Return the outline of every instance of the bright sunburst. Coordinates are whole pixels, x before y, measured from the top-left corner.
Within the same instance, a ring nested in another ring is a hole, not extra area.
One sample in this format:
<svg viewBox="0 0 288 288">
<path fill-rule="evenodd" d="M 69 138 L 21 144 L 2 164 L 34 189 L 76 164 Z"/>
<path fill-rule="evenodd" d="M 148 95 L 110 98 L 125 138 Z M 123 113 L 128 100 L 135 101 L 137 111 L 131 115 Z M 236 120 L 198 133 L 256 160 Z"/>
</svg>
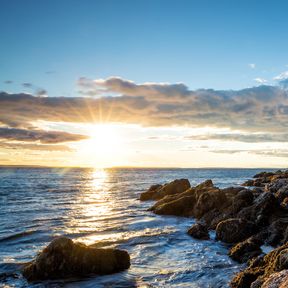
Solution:
<svg viewBox="0 0 288 288">
<path fill-rule="evenodd" d="M 78 150 L 82 158 L 88 160 L 91 166 L 100 167 L 109 167 L 115 165 L 119 165 L 118 161 L 125 152 L 124 137 L 121 132 L 121 129 L 117 125 L 107 124 L 96 124 L 87 126 L 86 130 L 89 137 L 89 139 L 81 143 Z"/>
<path fill-rule="evenodd" d="M 90 150 L 91 152 L 96 150 L 105 153 L 109 152 L 109 153 L 119 149 L 118 147 L 123 143 L 123 139 L 122 139 L 118 129 L 115 126 L 107 124 L 99 124 L 97 125 L 93 125 L 88 128 L 89 130 L 88 134 L 89 132 L 90 139 L 86 142 L 85 147 L 86 145 L 86 149 Z"/>
</svg>

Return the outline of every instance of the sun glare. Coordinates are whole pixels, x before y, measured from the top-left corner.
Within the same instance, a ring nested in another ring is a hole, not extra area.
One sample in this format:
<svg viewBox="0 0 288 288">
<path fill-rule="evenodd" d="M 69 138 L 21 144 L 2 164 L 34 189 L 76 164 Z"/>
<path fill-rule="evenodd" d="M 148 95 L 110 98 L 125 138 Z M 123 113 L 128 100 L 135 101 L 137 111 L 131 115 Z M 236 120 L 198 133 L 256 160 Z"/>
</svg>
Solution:
<svg viewBox="0 0 288 288">
<path fill-rule="evenodd" d="M 88 150 L 95 151 L 93 150 L 102 151 L 103 153 L 107 152 L 110 152 L 116 148 L 122 141 L 121 137 L 119 133 L 115 127 L 111 125 L 93 125 L 90 129 L 89 133 L 90 139 L 87 141 L 86 146 Z"/>
<path fill-rule="evenodd" d="M 82 142 L 79 148 L 79 152 L 81 153 L 81 157 L 85 158 L 89 162 L 91 166 L 100 167 L 109 167 L 114 165 L 118 165 L 117 159 L 125 152 L 124 141 L 125 140 L 121 132 L 121 130 L 118 126 L 110 124 L 99 124 L 95 125 L 89 125 L 87 128 L 87 133 L 89 136 L 88 140 Z"/>
</svg>

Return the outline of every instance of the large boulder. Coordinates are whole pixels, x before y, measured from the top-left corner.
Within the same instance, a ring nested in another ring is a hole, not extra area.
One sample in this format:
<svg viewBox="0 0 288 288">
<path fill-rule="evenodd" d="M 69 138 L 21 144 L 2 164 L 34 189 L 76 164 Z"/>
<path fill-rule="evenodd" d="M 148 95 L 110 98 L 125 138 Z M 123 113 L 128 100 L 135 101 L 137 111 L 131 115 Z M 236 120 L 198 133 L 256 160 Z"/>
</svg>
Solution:
<svg viewBox="0 0 288 288">
<path fill-rule="evenodd" d="M 253 222 L 247 221 L 243 219 L 235 218 L 230 218 L 219 223 L 216 228 L 216 239 L 227 243 L 237 243 L 242 241 L 255 234 L 255 226 Z"/>
<path fill-rule="evenodd" d="M 183 216 L 188 217 L 190 216 L 197 217 L 198 206 L 200 206 L 204 208 L 205 205 L 210 205 L 210 203 L 205 203 L 204 199 L 197 204 L 199 199 L 204 193 L 220 190 L 214 186 L 211 180 L 208 180 L 200 184 L 195 187 L 192 187 L 186 190 L 181 193 L 167 195 L 155 203 L 149 210 L 157 214 L 164 215 L 168 215 Z M 219 198 L 218 200 L 215 194 L 214 199 L 219 202 Z"/>
<path fill-rule="evenodd" d="M 78 276 L 86 276 L 92 274 L 99 274 L 99 275 L 115 273 L 130 268 L 130 259 L 129 254 L 125 251 L 117 249 L 102 249 L 92 248 L 80 243 L 75 243 L 70 239 L 65 237 L 61 237 L 54 240 L 37 256 L 35 260 L 25 265 L 23 271 L 23 275 L 29 281 L 52 279 L 57 279 Z"/>
<path fill-rule="evenodd" d="M 163 185 L 154 185 L 150 187 L 148 191 L 145 192 L 140 195 L 140 200 L 144 201 L 147 200 L 158 200 L 168 195 L 172 195 L 181 193 L 185 191 L 191 187 L 190 183 L 188 179 L 177 179 L 173 181 L 162 186 Z"/>
<path fill-rule="evenodd" d="M 191 237 L 198 239 L 204 240 L 208 240 L 210 238 L 208 230 L 206 226 L 200 223 L 196 223 L 192 225 L 187 232 Z"/>
</svg>

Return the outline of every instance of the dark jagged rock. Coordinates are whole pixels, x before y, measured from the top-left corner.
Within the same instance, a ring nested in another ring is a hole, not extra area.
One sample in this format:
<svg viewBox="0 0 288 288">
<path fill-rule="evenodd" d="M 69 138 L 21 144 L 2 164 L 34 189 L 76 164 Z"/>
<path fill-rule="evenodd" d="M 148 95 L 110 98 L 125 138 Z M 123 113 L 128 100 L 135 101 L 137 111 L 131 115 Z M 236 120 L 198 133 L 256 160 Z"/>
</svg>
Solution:
<svg viewBox="0 0 288 288">
<path fill-rule="evenodd" d="M 247 268 L 237 274 L 234 278 L 231 283 L 232 288 L 260 287 L 267 280 L 269 276 L 275 272 L 277 272 L 288 269 L 288 243 L 278 248 L 275 249 L 263 257 L 257 258 L 251 262 Z"/>
<path fill-rule="evenodd" d="M 206 240 L 210 239 L 208 230 L 206 226 L 200 223 L 196 223 L 192 225 L 187 232 L 188 234 L 194 238 L 199 239 Z"/>
<path fill-rule="evenodd" d="M 263 243 L 263 242 L 256 237 L 250 237 L 244 241 L 237 244 L 231 248 L 229 252 L 229 256 L 234 260 L 240 263 L 242 263 L 246 262 L 251 259 L 262 254 L 262 251 L 260 247 Z"/>
<path fill-rule="evenodd" d="M 283 219 L 278 219 L 273 222 L 267 227 L 267 231 L 266 244 L 273 246 L 277 246 L 278 244 L 282 242 L 282 241 L 285 237 L 285 235 L 284 235 L 288 226 L 288 218 L 287 220 Z"/>
<path fill-rule="evenodd" d="M 243 219 L 236 218 L 232 218 L 223 221 L 218 224 L 216 228 L 216 237 L 217 239 L 226 243 L 237 243 L 242 241 L 255 234 L 255 226 L 252 221 L 247 221 Z"/>
<path fill-rule="evenodd" d="M 264 226 L 268 224 L 270 215 L 274 212 L 277 207 L 277 201 L 275 197 L 272 193 L 266 192 L 264 192 L 261 194 L 254 200 L 253 205 L 244 208 L 238 213 L 238 217 L 250 221 L 255 221 L 255 224 L 259 226 Z"/>
<path fill-rule="evenodd" d="M 99 275 L 115 273 L 130 268 L 130 259 L 129 254 L 125 251 L 117 249 L 102 249 L 92 248 L 80 243 L 75 243 L 70 239 L 65 237 L 61 237 L 54 240 L 37 256 L 35 260 L 25 265 L 23 271 L 23 275 L 29 281 L 52 279 L 57 279 L 78 276 L 86 276 L 92 274 L 99 274 Z"/>
<path fill-rule="evenodd" d="M 172 195 L 181 193 L 185 191 L 191 187 L 190 183 L 188 179 L 177 179 L 173 181 L 164 185 L 154 185 L 150 187 L 148 191 L 145 192 L 140 195 L 140 200 L 144 201 L 147 200 L 158 200 L 168 195 Z"/>
</svg>

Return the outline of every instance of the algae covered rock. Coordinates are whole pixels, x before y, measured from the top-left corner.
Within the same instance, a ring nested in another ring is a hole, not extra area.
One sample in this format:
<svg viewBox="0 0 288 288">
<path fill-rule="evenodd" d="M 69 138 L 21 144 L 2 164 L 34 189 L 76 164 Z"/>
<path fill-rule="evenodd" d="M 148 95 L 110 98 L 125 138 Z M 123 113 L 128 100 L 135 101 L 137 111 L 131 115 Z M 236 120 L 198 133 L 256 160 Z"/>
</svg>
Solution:
<svg viewBox="0 0 288 288">
<path fill-rule="evenodd" d="M 70 239 L 65 237 L 61 237 L 54 240 L 37 256 L 35 260 L 25 265 L 23 271 L 23 275 L 29 281 L 66 278 L 77 276 L 86 276 L 92 274 L 99 274 L 99 275 L 115 273 L 130 268 L 130 259 L 129 255 L 126 251 L 117 249 L 99 249 L 90 247 L 80 243 L 75 243 Z"/>
</svg>

